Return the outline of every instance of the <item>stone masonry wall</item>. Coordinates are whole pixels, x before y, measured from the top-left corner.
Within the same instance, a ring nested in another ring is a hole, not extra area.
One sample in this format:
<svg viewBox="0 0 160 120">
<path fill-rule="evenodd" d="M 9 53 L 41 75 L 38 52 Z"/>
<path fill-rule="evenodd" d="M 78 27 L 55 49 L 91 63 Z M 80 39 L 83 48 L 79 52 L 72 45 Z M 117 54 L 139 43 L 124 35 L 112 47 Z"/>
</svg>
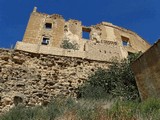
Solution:
<svg viewBox="0 0 160 120">
<path fill-rule="evenodd" d="M 80 58 L 67 57 L 48 55 L 37 54 L 26 52 L 14 50 L 8 50 L 0 49 L 0 112 L 8 111 L 11 108 L 21 102 L 28 106 L 41 105 L 45 105 L 53 98 L 60 95 L 77 97 L 75 92 L 77 87 L 86 81 L 89 75 L 93 73 L 97 69 L 100 67 L 106 68 L 110 64 L 106 62 L 101 62 L 88 60 Z"/>
<path fill-rule="evenodd" d="M 149 49 L 143 54 L 133 63 L 132 68 L 134 72 L 136 80 L 140 94 L 140 95 L 143 101 L 144 99 L 155 97 L 160 98 L 160 40 L 156 43 Z"/>
</svg>

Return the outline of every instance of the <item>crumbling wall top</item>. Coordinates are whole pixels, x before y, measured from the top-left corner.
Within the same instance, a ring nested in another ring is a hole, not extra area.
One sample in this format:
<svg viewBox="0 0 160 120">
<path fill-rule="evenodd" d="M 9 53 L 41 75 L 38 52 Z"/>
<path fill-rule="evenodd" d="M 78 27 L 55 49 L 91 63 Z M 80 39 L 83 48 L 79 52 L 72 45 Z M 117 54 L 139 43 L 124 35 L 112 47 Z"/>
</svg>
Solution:
<svg viewBox="0 0 160 120">
<path fill-rule="evenodd" d="M 56 18 L 60 19 L 64 19 L 62 15 L 57 14 L 54 14 L 50 15 L 50 19 L 51 18 L 58 19 Z"/>
<path fill-rule="evenodd" d="M 64 19 L 62 15 L 56 14 L 54 14 L 50 15 L 45 13 L 37 12 L 37 7 L 34 7 L 32 14 L 37 15 L 44 16 L 49 18 L 58 19 Z"/>
<path fill-rule="evenodd" d="M 128 29 L 114 25 L 111 23 L 105 22 L 101 22 L 100 25 L 102 25 L 114 28 L 115 29 L 117 29 L 124 32 L 134 35 L 138 36 L 144 40 L 143 38 L 136 33 Z M 150 45 L 146 40 L 145 41 Z M 98 23 L 97 25 L 99 25 Z"/>
</svg>

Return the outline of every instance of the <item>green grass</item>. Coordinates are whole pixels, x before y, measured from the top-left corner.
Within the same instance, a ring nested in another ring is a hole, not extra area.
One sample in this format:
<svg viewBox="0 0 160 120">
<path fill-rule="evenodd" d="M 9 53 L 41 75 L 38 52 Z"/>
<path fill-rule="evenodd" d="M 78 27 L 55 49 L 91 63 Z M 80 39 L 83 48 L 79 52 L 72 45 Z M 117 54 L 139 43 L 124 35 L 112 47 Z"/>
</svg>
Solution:
<svg viewBox="0 0 160 120">
<path fill-rule="evenodd" d="M 12 109 L 7 113 L 1 115 L 0 120 L 64 120 L 62 119 L 71 120 L 140 120 L 138 119 L 147 120 L 159 120 L 160 116 L 160 100 L 158 99 L 150 99 L 140 103 L 141 102 L 131 101 L 122 101 L 118 100 L 108 101 L 104 99 L 98 100 L 91 100 L 81 99 L 77 101 L 73 99 L 70 98 L 66 99 L 56 98 L 58 99 L 54 99 L 51 103 L 46 106 L 28 107 L 22 106 L 24 105 L 18 106 Z"/>
</svg>

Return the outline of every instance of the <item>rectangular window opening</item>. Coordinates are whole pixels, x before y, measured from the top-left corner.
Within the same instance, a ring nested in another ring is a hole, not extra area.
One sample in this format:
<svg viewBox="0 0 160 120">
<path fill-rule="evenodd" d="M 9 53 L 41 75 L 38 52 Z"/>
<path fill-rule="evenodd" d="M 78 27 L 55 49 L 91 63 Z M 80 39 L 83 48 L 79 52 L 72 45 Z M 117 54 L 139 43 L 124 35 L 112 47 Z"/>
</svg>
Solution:
<svg viewBox="0 0 160 120">
<path fill-rule="evenodd" d="M 41 44 L 44 45 L 48 45 L 49 43 L 49 38 L 44 37 Z"/>
<path fill-rule="evenodd" d="M 52 23 L 46 23 L 45 26 L 46 29 L 51 29 L 52 27 Z"/>
<path fill-rule="evenodd" d="M 129 38 L 122 36 L 121 35 L 122 41 L 122 45 L 125 46 L 129 46 L 130 45 L 129 40 Z"/>
<path fill-rule="evenodd" d="M 82 38 L 90 40 L 88 39 L 90 39 L 90 35 L 91 29 L 86 27 L 83 27 L 82 30 Z"/>
</svg>

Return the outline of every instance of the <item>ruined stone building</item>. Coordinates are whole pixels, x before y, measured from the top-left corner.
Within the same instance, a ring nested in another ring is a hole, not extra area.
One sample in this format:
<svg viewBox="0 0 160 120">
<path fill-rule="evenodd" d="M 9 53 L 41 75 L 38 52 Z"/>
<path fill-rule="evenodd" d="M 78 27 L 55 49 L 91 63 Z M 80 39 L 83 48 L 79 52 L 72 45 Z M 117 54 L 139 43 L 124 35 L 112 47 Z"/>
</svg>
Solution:
<svg viewBox="0 0 160 120">
<path fill-rule="evenodd" d="M 144 52 L 146 50 L 151 46 L 143 39 L 135 33 L 129 30 L 119 27 L 107 22 L 102 22 L 96 25 L 93 25 L 89 27 L 83 26 L 81 21 L 75 20 L 70 20 L 66 21 L 61 15 L 56 14 L 50 15 L 42 13 L 37 12 L 36 6 L 31 14 L 25 34 L 22 42 L 17 42 L 15 49 L 31 52 L 36 53 L 50 54 L 55 55 L 75 57 L 102 61 L 110 61 L 111 58 L 115 57 L 119 59 L 124 58 L 129 54 L 132 53 L 140 51 Z M 63 45 L 65 41 L 67 45 L 69 43 L 76 45 L 76 49 L 65 49 L 64 50 Z"/>
<path fill-rule="evenodd" d="M 105 22 L 95 25 L 89 27 L 83 26 L 81 22 L 76 20 L 64 20 L 62 16 L 56 14 L 50 15 L 37 12 L 35 7 L 31 14 L 25 34 L 22 42 L 17 42 L 16 46 L 14 50 L 10 50 L 0 49 L 0 113 L 8 110 L 19 103 L 23 103 L 27 106 L 41 105 L 45 105 L 51 101 L 53 97 L 62 96 L 71 96 L 76 97 L 76 91 L 79 85 L 82 85 L 88 78 L 88 76 L 95 72 L 99 68 L 107 69 L 110 64 L 110 60 L 114 57 L 119 58 L 117 59 L 125 58 L 128 54 L 140 51 L 145 52 L 150 46 L 148 43 L 135 33 L 131 31 L 114 25 L 110 23 Z M 144 66 L 138 66 L 143 69 Z M 67 48 L 73 48 L 71 49 L 65 49 Z"/>
</svg>

